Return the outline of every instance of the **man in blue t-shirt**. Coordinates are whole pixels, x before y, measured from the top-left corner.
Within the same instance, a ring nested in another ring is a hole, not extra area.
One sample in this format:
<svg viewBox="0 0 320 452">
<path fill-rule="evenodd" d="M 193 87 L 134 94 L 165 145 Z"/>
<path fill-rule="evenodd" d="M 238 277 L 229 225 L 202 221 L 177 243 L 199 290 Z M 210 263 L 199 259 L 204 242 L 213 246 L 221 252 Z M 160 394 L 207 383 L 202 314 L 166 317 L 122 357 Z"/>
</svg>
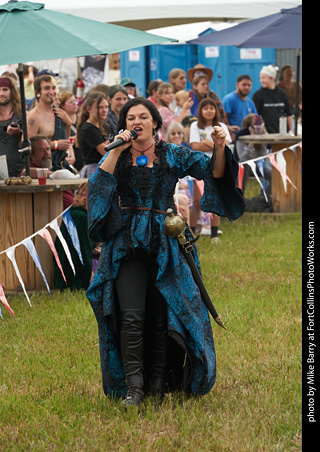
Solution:
<svg viewBox="0 0 320 452">
<path fill-rule="evenodd" d="M 222 100 L 223 105 L 225 112 L 227 116 L 229 127 L 229 131 L 233 133 L 237 133 L 241 129 L 243 120 L 248 114 L 253 113 L 258 114 L 254 103 L 248 96 L 250 94 L 252 87 L 252 80 L 250 76 L 246 74 L 242 74 L 237 77 L 236 87 L 235 91 L 226 95 Z"/>
</svg>

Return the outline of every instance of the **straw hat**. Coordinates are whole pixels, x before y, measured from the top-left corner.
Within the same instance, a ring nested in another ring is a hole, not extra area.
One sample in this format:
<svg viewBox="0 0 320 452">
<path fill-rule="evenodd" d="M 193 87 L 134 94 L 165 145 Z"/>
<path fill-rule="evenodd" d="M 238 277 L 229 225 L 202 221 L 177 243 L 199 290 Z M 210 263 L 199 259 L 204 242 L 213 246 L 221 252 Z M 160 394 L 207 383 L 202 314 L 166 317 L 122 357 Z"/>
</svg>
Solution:
<svg viewBox="0 0 320 452">
<path fill-rule="evenodd" d="M 204 74 L 208 76 L 209 82 L 211 81 L 213 75 L 213 71 L 209 68 L 206 68 L 204 65 L 200 64 L 196 64 L 195 66 L 187 71 L 187 76 L 188 80 L 192 83 L 195 76 L 196 75 Z"/>
</svg>

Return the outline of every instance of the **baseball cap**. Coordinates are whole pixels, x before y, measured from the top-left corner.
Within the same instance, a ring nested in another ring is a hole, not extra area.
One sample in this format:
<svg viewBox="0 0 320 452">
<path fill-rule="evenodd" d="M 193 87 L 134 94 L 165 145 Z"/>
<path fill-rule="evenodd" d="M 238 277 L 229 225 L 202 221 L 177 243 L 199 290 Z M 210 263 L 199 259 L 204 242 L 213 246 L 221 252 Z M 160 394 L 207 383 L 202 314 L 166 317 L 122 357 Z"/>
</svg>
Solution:
<svg viewBox="0 0 320 452">
<path fill-rule="evenodd" d="M 136 85 L 133 81 L 133 80 L 127 77 L 125 78 L 124 78 L 120 81 L 120 85 L 124 86 L 131 85 L 136 86 Z"/>
<path fill-rule="evenodd" d="M 59 75 L 58 73 L 54 73 L 54 72 L 48 69 L 44 69 L 40 71 L 39 70 L 36 76 L 36 78 L 43 75 L 48 75 L 53 77 L 57 77 Z"/>
</svg>

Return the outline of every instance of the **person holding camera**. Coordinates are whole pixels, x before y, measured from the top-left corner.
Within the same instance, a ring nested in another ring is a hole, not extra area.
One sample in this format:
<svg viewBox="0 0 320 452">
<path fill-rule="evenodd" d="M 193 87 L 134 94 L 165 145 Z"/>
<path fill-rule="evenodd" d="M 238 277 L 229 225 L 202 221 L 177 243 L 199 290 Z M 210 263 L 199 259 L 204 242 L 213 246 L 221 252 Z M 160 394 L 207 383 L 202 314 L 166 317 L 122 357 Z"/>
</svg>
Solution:
<svg viewBox="0 0 320 452">
<path fill-rule="evenodd" d="M 9 177 L 16 177 L 24 167 L 25 163 L 24 158 L 22 153 L 19 153 L 19 144 L 21 137 L 20 116 L 21 112 L 20 99 L 19 93 L 15 83 L 10 77 L 0 77 L 0 156 L 5 156 L 8 169 L 8 173 Z"/>
</svg>

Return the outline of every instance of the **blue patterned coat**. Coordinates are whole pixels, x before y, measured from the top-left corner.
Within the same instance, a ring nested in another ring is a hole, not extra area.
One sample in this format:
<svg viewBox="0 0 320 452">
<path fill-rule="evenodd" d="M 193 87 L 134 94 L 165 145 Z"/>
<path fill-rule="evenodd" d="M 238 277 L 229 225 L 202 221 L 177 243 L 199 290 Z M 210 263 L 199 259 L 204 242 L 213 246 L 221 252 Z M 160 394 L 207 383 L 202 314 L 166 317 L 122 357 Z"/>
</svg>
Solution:
<svg viewBox="0 0 320 452">
<path fill-rule="evenodd" d="M 154 211 L 130 210 L 120 209 L 125 206 L 155 209 L 165 211 L 170 207 L 176 212 L 173 197 L 177 180 L 189 175 L 199 180 L 204 180 L 204 193 L 201 200 L 201 209 L 233 220 L 241 216 L 245 208 L 244 200 L 240 190 L 235 187 L 238 166 L 229 149 L 226 148 L 227 165 L 224 178 L 214 179 L 212 175 L 214 160 L 201 152 L 194 152 L 187 148 L 161 142 L 156 147 L 157 158 L 151 171 L 151 178 L 143 193 L 139 192 L 136 181 L 136 173 L 142 169 L 132 165 L 132 158 L 129 150 L 124 151 L 119 158 L 114 176 L 99 168 L 90 178 L 88 184 L 88 213 L 89 233 L 92 241 L 103 242 L 102 252 L 97 269 L 87 294 L 97 320 L 104 393 L 117 397 L 126 396 L 125 376 L 119 347 L 118 308 L 114 282 L 122 259 L 133 253 L 137 246 L 149 252 L 156 252 L 158 268 L 156 286 L 167 302 L 169 346 L 169 384 L 172 389 L 181 388 L 193 394 L 205 394 L 214 386 L 216 375 L 216 364 L 214 344 L 208 310 L 204 305 L 187 263 L 179 248 L 177 238 L 168 238 L 163 229 L 165 215 Z M 195 248 L 192 254 L 200 271 L 199 259 Z"/>
</svg>

